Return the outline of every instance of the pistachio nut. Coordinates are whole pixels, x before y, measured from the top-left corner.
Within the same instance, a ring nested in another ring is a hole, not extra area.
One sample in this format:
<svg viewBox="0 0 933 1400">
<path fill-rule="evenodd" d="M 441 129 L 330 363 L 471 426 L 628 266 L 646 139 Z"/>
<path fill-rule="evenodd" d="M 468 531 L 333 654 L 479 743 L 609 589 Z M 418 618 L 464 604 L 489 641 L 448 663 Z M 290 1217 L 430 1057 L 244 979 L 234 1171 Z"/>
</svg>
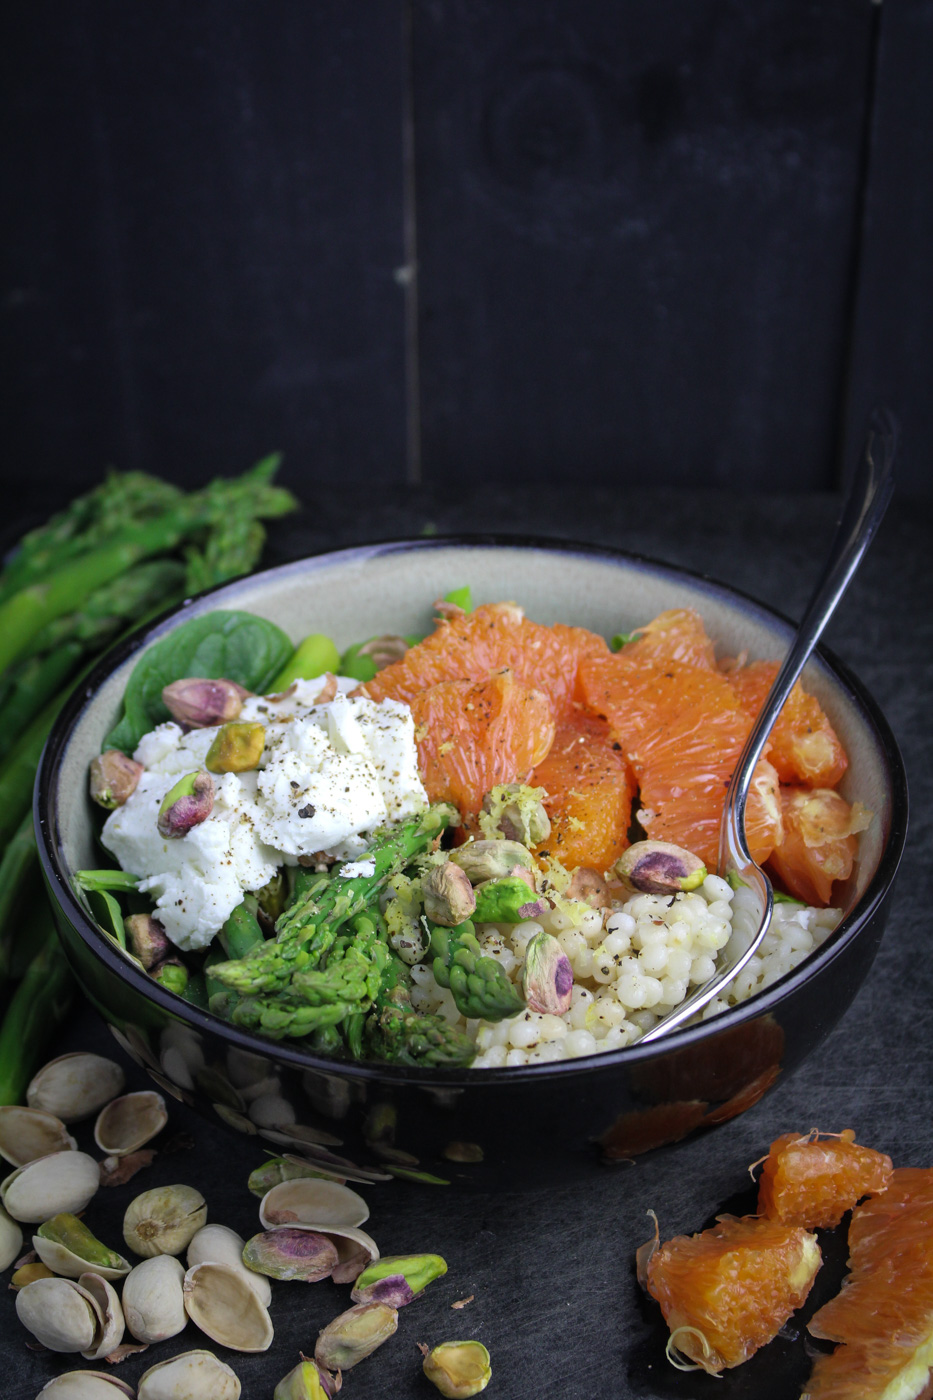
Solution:
<svg viewBox="0 0 933 1400">
<path fill-rule="evenodd" d="M 328 1372 L 322 1372 L 315 1361 L 304 1357 L 277 1385 L 273 1393 L 273 1400 L 330 1400 L 334 1392 L 333 1383 Z"/>
<path fill-rule="evenodd" d="M 74 1150 L 77 1146 L 75 1139 L 69 1134 L 63 1122 L 56 1116 L 37 1109 L 15 1105 L 0 1106 L 0 1154 L 15 1167 L 22 1167 L 38 1158 L 60 1151 Z"/>
<path fill-rule="evenodd" d="M 187 1320 L 183 1295 L 184 1267 L 174 1255 L 162 1254 L 144 1260 L 133 1268 L 126 1278 L 122 1289 L 122 1301 L 126 1325 L 132 1336 L 142 1343 L 153 1344 L 175 1336 L 185 1327 Z"/>
<path fill-rule="evenodd" d="M 228 1265 L 208 1261 L 190 1267 L 185 1274 L 183 1288 L 185 1309 L 192 1321 L 215 1342 L 231 1349 L 253 1353 L 267 1350 L 273 1339 L 273 1327 L 266 1307 L 262 1304 L 241 1270 L 234 1269 Z"/>
<path fill-rule="evenodd" d="M 425 914 L 431 921 L 452 928 L 470 918 L 476 906 L 476 898 L 469 878 L 465 871 L 451 861 L 446 861 L 441 865 L 432 866 L 423 877 L 422 888 Z"/>
<path fill-rule="evenodd" d="M 10 1216 L 4 1208 L 0 1207 L 0 1271 L 5 1269 L 16 1260 L 20 1253 L 23 1241 L 23 1235 L 20 1226 Z"/>
<path fill-rule="evenodd" d="M 308 1282 L 316 1282 L 330 1276 L 338 1262 L 338 1252 L 334 1243 L 325 1235 L 306 1228 L 282 1226 L 256 1235 L 246 1242 L 242 1251 L 242 1259 L 247 1268 L 272 1278 Z"/>
<path fill-rule="evenodd" d="M 557 939 L 547 932 L 541 930 L 532 936 L 526 948 L 522 977 L 522 988 L 528 1008 L 536 1012 L 563 1015 L 570 1007 L 574 981 L 572 964 Z"/>
<path fill-rule="evenodd" d="M 142 765 L 118 750 L 110 749 L 92 759 L 89 768 L 89 790 L 91 798 L 104 809 L 112 810 L 123 805 L 136 789 L 144 769 Z"/>
<path fill-rule="evenodd" d="M 687 850 L 671 843 L 652 840 L 645 840 L 631 844 L 611 868 L 627 888 L 638 892 L 662 895 L 670 895 L 695 889 L 702 884 L 707 874 L 706 867 L 699 857 Z"/>
<path fill-rule="evenodd" d="M 157 819 L 158 832 L 166 839 L 180 839 L 210 816 L 214 803 L 214 782 L 209 772 L 200 770 L 186 774 L 171 787 L 161 802 Z"/>
<path fill-rule="evenodd" d="M 370 1264 L 357 1278 L 350 1296 L 354 1302 L 382 1301 L 397 1308 L 408 1303 L 433 1281 L 447 1273 L 447 1262 L 440 1256 L 432 1254 L 388 1256 Z M 395 1295 L 404 1300 L 395 1302 Z"/>
<path fill-rule="evenodd" d="M 263 1305 L 268 1307 L 271 1301 L 271 1286 L 264 1274 L 254 1272 L 244 1263 L 245 1240 L 232 1228 L 219 1224 L 208 1224 L 198 1231 L 189 1244 L 186 1256 L 188 1268 L 203 1262 L 223 1263 L 241 1271 Z"/>
<path fill-rule="evenodd" d="M 526 870 L 533 877 L 533 858 L 529 850 L 519 842 L 505 839 L 483 839 L 465 843 L 449 852 L 449 859 L 466 873 L 473 884 L 517 874 L 517 869 Z"/>
<path fill-rule="evenodd" d="M 141 1194 L 131 1202 L 124 1216 L 123 1232 L 126 1245 L 137 1254 L 147 1258 L 160 1254 L 178 1254 L 187 1247 L 194 1236 L 207 1222 L 207 1206 L 201 1193 L 194 1188 L 181 1184 L 154 1188 Z"/>
<path fill-rule="evenodd" d="M 189 729 L 212 727 L 238 718 L 245 700 L 251 693 L 235 682 L 226 679 L 198 678 L 189 677 L 177 680 L 163 688 L 161 699 L 175 721 Z"/>
<path fill-rule="evenodd" d="M 398 1314 L 395 1308 L 378 1302 L 354 1305 L 331 1322 L 319 1333 L 315 1347 L 314 1358 L 319 1365 L 331 1371 L 347 1371 L 367 1357 L 396 1332 L 398 1323 Z"/>
<path fill-rule="evenodd" d="M 48 1266 L 40 1261 L 36 1261 L 21 1265 L 11 1276 L 10 1288 L 15 1290 L 20 1289 L 41 1278 L 53 1278 L 57 1276 Z"/>
<path fill-rule="evenodd" d="M 98 1189 L 100 1181 L 98 1164 L 91 1156 L 77 1151 L 65 1150 L 40 1158 L 8 1176 L 0 1185 L 0 1200 L 8 1214 L 18 1221 L 37 1224 L 62 1211 L 76 1214 L 83 1211 Z"/>
<path fill-rule="evenodd" d="M 169 1119 L 164 1098 L 158 1092 L 146 1090 L 131 1093 L 112 1100 L 99 1114 L 95 1124 L 94 1139 L 99 1149 L 110 1156 L 123 1156 L 137 1150 L 159 1133 Z"/>
<path fill-rule="evenodd" d="M 231 722 L 221 726 L 206 755 L 205 765 L 210 773 L 244 772 L 257 768 L 265 745 L 265 727 L 259 722 Z"/>
<path fill-rule="evenodd" d="M 133 914 L 124 918 L 124 927 L 129 949 L 146 970 L 152 968 L 170 955 L 172 946 L 160 921 L 150 914 Z"/>
<path fill-rule="evenodd" d="M 303 1177 L 282 1182 L 265 1193 L 260 1206 L 260 1220 L 265 1230 L 280 1225 L 306 1224 L 325 1231 L 331 1226 L 359 1227 L 369 1218 L 369 1208 L 359 1195 L 346 1186 L 324 1178 Z"/>
<path fill-rule="evenodd" d="M 43 1345 L 55 1352 L 83 1352 L 93 1348 L 95 1340 L 102 1332 L 102 1321 L 95 1301 L 87 1291 L 72 1279 L 56 1278 L 41 1278 L 20 1289 L 16 1296 L 16 1311 L 21 1322 Z"/>
<path fill-rule="evenodd" d="M 593 908 L 606 908 L 612 903 L 607 881 L 596 869 L 580 866 L 575 871 L 564 893 L 566 899 L 588 903 Z"/>
<path fill-rule="evenodd" d="M 424 1374 L 448 1400 L 466 1400 L 485 1389 L 491 1377 L 491 1368 L 488 1350 L 477 1340 L 443 1342 L 426 1353 L 423 1363 Z"/>
<path fill-rule="evenodd" d="M 125 1327 L 124 1317 L 120 1299 L 110 1282 L 96 1273 L 88 1272 L 80 1275 L 78 1283 L 95 1302 L 100 1324 L 90 1347 L 81 1352 L 87 1360 L 97 1360 L 108 1356 L 122 1343 Z"/>
<path fill-rule="evenodd" d="M 36 1072 L 26 1091 L 27 1105 L 54 1115 L 68 1125 L 94 1115 L 108 1102 L 122 1092 L 125 1082 L 124 1070 L 114 1061 L 90 1052 L 72 1052 L 50 1061 Z"/>
<path fill-rule="evenodd" d="M 48 1400 L 128 1400 L 133 1400 L 135 1392 L 132 1386 L 116 1377 L 97 1371 L 81 1370 L 62 1373 L 48 1381 L 36 1398 L 44 1397 Z"/>
<path fill-rule="evenodd" d="M 480 825 L 487 836 L 497 834 L 509 841 L 517 842 L 530 847 L 545 841 L 550 834 L 551 824 L 542 799 L 546 795 L 544 789 L 517 783 L 496 785 L 483 799 L 484 819 L 480 817 Z"/>
<path fill-rule="evenodd" d="M 519 923 L 526 919 L 535 917 L 544 910 L 542 903 L 529 888 L 527 880 L 522 877 L 528 873 L 519 867 L 520 873 L 482 882 L 475 887 L 476 905 L 473 923 Z"/>
<path fill-rule="evenodd" d="M 32 1238 L 33 1248 L 40 1259 L 57 1274 L 69 1278 L 78 1278 L 87 1273 L 96 1274 L 106 1279 L 118 1279 L 128 1274 L 131 1267 L 127 1260 L 101 1243 L 81 1220 L 71 1213 L 62 1211 L 44 1222 Z"/>
<path fill-rule="evenodd" d="M 156 1364 L 144 1373 L 138 1383 L 137 1400 L 193 1400 L 198 1397 L 202 1400 L 239 1400 L 241 1393 L 240 1381 L 231 1367 L 207 1350 L 192 1350 Z"/>
<path fill-rule="evenodd" d="M 189 973 L 186 965 L 178 958 L 167 958 L 150 972 L 151 977 L 167 990 L 179 996 L 183 995 L 187 988 L 189 980 Z"/>
</svg>

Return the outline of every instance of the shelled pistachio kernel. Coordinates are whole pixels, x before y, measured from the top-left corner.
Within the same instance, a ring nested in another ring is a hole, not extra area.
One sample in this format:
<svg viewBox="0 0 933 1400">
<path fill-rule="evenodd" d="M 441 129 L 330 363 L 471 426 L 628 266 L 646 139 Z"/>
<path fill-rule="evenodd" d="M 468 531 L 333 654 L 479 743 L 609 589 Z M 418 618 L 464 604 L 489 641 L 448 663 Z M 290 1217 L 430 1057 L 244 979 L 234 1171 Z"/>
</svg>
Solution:
<svg viewBox="0 0 933 1400">
<path fill-rule="evenodd" d="M 89 792 L 93 801 L 107 810 L 112 810 L 124 804 L 136 789 L 144 769 L 143 765 L 128 757 L 119 750 L 110 749 L 93 758 L 89 766 Z"/>
<path fill-rule="evenodd" d="M 210 816 L 214 806 L 214 782 L 209 772 L 195 771 L 182 776 L 166 794 L 161 803 L 157 818 L 157 827 L 160 834 L 167 839 L 180 839 Z"/>
<path fill-rule="evenodd" d="M 448 1400 L 466 1400 L 485 1389 L 491 1377 L 491 1368 L 488 1350 L 477 1340 L 444 1342 L 436 1346 L 425 1355 L 423 1365 L 424 1374 Z"/>
<path fill-rule="evenodd" d="M 163 688 L 162 699 L 175 721 L 190 728 L 210 727 L 237 719 L 250 692 L 235 682 L 226 679 L 190 678 L 178 679 Z"/>
<path fill-rule="evenodd" d="M 265 728 L 260 722 L 230 722 L 221 726 L 207 753 L 205 765 L 210 773 L 241 772 L 257 768 L 265 744 Z"/>
</svg>

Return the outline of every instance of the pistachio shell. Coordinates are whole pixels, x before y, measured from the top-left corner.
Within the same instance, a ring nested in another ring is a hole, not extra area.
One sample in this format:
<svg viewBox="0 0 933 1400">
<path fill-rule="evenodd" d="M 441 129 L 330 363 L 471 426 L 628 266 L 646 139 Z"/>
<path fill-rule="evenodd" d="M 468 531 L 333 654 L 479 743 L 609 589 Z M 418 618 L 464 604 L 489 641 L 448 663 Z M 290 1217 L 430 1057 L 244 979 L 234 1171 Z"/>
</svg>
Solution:
<svg viewBox="0 0 933 1400">
<path fill-rule="evenodd" d="M 135 1393 L 131 1385 L 117 1378 L 98 1371 L 81 1370 L 62 1373 L 48 1382 L 38 1394 L 50 1400 L 124 1400 L 126 1396 L 131 1400 Z"/>
<path fill-rule="evenodd" d="M 232 1228 L 219 1224 L 209 1224 L 198 1231 L 189 1244 L 186 1257 L 189 1268 L 204 1262 L 224 1263 L 243 1272 L 245 1278 L 263 1305 L 267 1307 L 271 1300 L 271 1285 L 266 1277 L 247 1268 L 243 1260 L 244 1239 Z"/>
<path fill-rule="evenodd" d="M 128 1274 L 131 1267 L 127 1260 L 98 1241 L 86 1226 L 72 1214 L 62 1212 L 46 1221 L 32 1238 L 33 1247 L 42 1262 L 60 1276 L 77 1279 L 86 1273 L 93 1273 L 105 1279 L 121 1278 Z"/>
<path fill-rule="evenodd" d="M 148 1258 L 160 1254 L 179 1254 L 207 1221 L 207 1208 L 203 1196 L 194 1188 L 179 1184 L 150 1189 L 133 1200 L 125 1213 L 123 1224 L 123 1233 L 127 1246 L 137 1254 Z"/>
<path fill-rule="evenodd" d="M 307 1177 L 283 1182 L 266 1193 L 260 1206 L 260 1220 L 265 1230 L 280 1225 L 307 1224 L 325 1230 L 329 1226 L 359 1227 L 369 1218 L 369 1210 L 362 1198 L 348 1187 L 327 1179 Z"/>
<path fill-rule="evenodd" d="M 380 1252 L 374 1240 L 365 1232 L 358 1228 L 352 1227 L 321 1226 L 318 1231 L 328 1237 L 337 1249 L 338 1261 L 331 1274 L 332 1281 L 339 1284 L 353 1282 L 364 1268 L 380 1257 Z M 313 1228 L 306 1226 L 300 1228 Z"/>
<path fill-rule="evenodd" d="M 259 1352 L 267 1350 L 273 1340 L 273 1328 L 268 1312 L 244 1277 L 242 1271 L 221 1263 L 205 1262 L 188 1269 L 184 1281 L 184 1302 L 186 1311 L 194 1323 L 218 1344 L 244 1352 Z"/>
<path fill-rule="evenodd" d="M 133 1268 L 123 1284 L 122 1302 L 127 1328 L 135 1339 L 144 1343 L 157 1343 L 177 1335 L 185 1327 L 187 1320 L 183 1295 L 184 1267 L 174 1255 L 161 1254 L 144 1260 Z"/>
<path fill-rule="evenodd" d="M 91 1116 L 122 1091 L 125 1083 L 124 1073 L 119 1064 L 102 1056 L 85 1052 L 73 1052 L 50 1061 L 37 1072 L 27 1088 L 26 1097 L 28 1105 L 55 1115 L 68 1124 Z"/>
<path fill-rule="evenodd" d="M 15 1167 L 22 1167 L 39 1158 L 60 1151 L 75 1150 L 77 1145 L 60 1118 L 41 1110 L 15 1105 L 5 1105 L 0 1108 L 0 1155 Z"/>
<path fill-rule="evenodd" d="M 72 1280 L 60 1278 L 36 1280 L 18 1291 L 16 1297 L 16 1311 L 21 1322 L 43 1345 L 55 1352 L 83 1352 L 91 1347 L 102 1326 L 96 1304 L 89 1293 Z"/>
<path fill-rule="evenodd" d="M 155 1091 L 139 1091 L 114 1099 L 102 1109 L 95 1123 L 94 1139 L 101 1151 L 113 1156 L 123 1156 L 135 1151 L 156 1136 L 166 1124 L 168 1117 L 164 1097 Z"/>
<path fill-rule="evenodd" d="M 23 1237 L 21 1228 L 8 1214 L 4 1209 L 0 1206 L 0 1271 L 4 1270 L 17 1259 L 22 1249 Z"/>
<path fill-rule="evenodd" d="M 110 1283 L 95 1273 L 83 1273 L 79 1279 L 79 1284 L 91 1297 L 96 1304 L 101 1322 L 101 1326 L 90 1347 L 82 1352 L 85 1359 L 96 1360 L 110 1355 L 121 1343 L 125 1328 L 124 1315 L 119 1297 Z"/>
<path fill-rule="evenodd" d="M 99 1166 L 89 1155 L 76 1151 L 66 1150 L 43 1157 L 14 1172 L 0 1184 L 0 1200 L 10 1216 L 22 1222 L 39 1223 L 60 1212 L 78 1213 L 84 1209 L 99 1188 Z"/>
<path fill-rule="evenodd" d="M 211 1352 L 203 1350 L 192 1350 L 157 1364 L 146 1371 L 140 1379 L 137 1394 L 137 1400 L 193 1400 L 195 1396 L 206 1400 L 239 1400 L 241 1393 L 240 1382 L 234 1371 Z"/>
</svg>

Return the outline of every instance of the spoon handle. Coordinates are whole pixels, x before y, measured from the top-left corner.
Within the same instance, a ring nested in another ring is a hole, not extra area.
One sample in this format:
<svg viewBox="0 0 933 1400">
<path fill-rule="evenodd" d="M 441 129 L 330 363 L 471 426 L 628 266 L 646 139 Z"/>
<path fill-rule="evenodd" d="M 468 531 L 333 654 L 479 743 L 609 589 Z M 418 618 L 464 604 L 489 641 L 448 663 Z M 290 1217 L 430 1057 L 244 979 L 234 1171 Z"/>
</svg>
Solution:
<svg viewBox="0 0 933 1400">
<path fill-rule="evenodd" d="M 897 443 L 897 427 L 893 416 L 886 409 L 875 409 L 870 419 L 864 448 L 849 490 L 824 570 L 770 691 L 747 740 L 732 778 L 725 808 L 726 813 L 734 805 L 734 827 L 744 833 L 745 810 L 752 776 L 777 717 L 851 580 L 884 515 L 893 490 L 893 467 Z M 720 854 L 721 871 L 727 856 L 721 841 Z"/>
</svg>

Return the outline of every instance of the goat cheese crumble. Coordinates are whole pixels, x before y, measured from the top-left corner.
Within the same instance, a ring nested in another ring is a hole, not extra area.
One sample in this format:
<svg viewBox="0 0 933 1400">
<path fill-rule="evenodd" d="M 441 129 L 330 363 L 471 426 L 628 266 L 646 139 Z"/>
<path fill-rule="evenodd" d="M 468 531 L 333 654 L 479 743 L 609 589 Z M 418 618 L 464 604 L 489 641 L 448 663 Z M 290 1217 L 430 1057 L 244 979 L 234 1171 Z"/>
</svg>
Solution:
<svg viewBox="0 0 933 1400">
<path fill-rule="evenodd" d="M 133 756 L 145 769 L 132 796 L 106 819 L 101 839 L 123 869 L 142 877 L 138 888 L 154 898 L 157 915 L 173 944 L 186 951 L 206 947 L 247 891 L 262 889 L 282 864 L 293 865 L 320 852 L 351 863 L 368 849 L 374 829 L 425 809 L 429 801 L 419 775 L 413 720 L 408 706 L 393 700 L 376 701 L 343 693 L 357 683 L 346 680 L 332 701 L 315 705 L 324 678 L 298 682 L 280 699 L 257 696 L 246 699 L 239 720 L 264 724 L 265 747 L 257 770 L 214 775 L 215 797 L 211 815 L 181 838 L 162 838 L 157 827 L 158 810 L 166 793 L 183 775 L 202 768 L 218 727 L 184 731 L 176 722 L 163 723 L 142 738 Z"/>
</svg>

